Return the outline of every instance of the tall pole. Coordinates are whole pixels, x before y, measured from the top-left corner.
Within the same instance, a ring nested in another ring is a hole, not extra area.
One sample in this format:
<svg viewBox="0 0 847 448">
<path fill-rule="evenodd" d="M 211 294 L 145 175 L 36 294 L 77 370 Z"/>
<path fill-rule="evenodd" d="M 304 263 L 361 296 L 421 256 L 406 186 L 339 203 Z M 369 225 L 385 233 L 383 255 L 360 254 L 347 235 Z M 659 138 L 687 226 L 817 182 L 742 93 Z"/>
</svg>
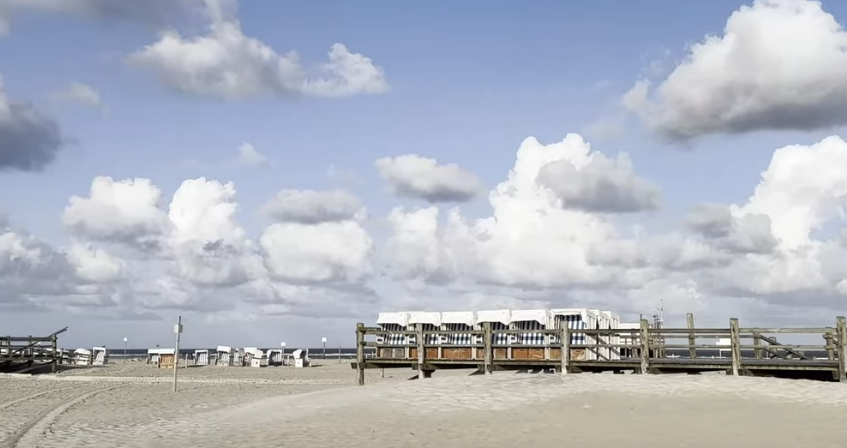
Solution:
<svg viewBox="0 0 847 448">
<path fill-rule="evenodd" d="M 322 357 L 325 361 L 326 359 L 326 346 L 327 338 L 325 337 L 322 338 L 323 349 L 323 353 Z"/>
<path fill-rule="evenodd" d="M 126 360 L 127 356 L 127 348 L 128 338 L 124 337 L 123 339 L 124 345 L 124 360 Z"/>
<path fill-rule="evenodd" d="M 175 349 L 173 365 L 173 392 L 177 392 L 177 387 L 178 369 L 177 367 L 179 356 L 180 337 L 182 331 L 181 316 L 178 316 L 178 323 L 174 326 L 175 338 Z"/>
</svg>

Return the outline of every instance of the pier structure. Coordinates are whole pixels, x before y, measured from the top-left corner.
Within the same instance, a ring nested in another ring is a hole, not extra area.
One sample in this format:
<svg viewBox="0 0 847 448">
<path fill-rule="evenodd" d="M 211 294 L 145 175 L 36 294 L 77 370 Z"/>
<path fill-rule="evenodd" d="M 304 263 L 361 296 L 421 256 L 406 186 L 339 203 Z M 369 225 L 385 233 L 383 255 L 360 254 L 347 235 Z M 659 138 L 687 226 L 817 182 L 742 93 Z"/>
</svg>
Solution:
<svg viewBox="0 0 847 448">
<path fill-rule="evenodd" d="M 50 365 L 51 373 L 56 373 L 58 366 L 63 360 L 64 354 L 58 347 L 58 335 L 65 332 L 69 328 L 65 328 L 46 336 L 0 336 L 0 371 L 8 373 L 26 373 Z"/>
<path fill-rule="evenodd" d="M 844 316 L 837 317 L 834 327 L 808 328 L 753 328 L 741 327 L 737 318 L 731 318 L 727 328 L 695 328 L 693 316 L 688 314 L 687 328 L 657 328 L 644 318 L 633 328 L 597 329 L 582 328 L 532 329 L 493 329 L 491 322 L 483 322 L 480 329 L 434 330 L 421 324 L 409 324 L 413 329 L 387 329 L 356 324 L 357 358 L 351 365 L 358 372 L 358 385 L 364 385 L 366 369 L 415 369 L 418 379 L 429 378 L 435 371 L 450 369 L 476 369 L 475 374 L 489 374 L 495 371 L 517 371 L 574 373 L 629 372 L 644 374 L 725 372 L 729 375 L 762 376 L 814 379 L 847 383 L 847 329 Z M 793 337 L 821 341 L 816 344 L 783 344 L 776 337 Z M 704 356 L 703 351 L 726 352 L 726 356 Z M 375 348 L 376 354 L 366 358 L 366 347 Z M 520 337 L 527 332 L 532 332 L 532 338 Z"/>
</svg>

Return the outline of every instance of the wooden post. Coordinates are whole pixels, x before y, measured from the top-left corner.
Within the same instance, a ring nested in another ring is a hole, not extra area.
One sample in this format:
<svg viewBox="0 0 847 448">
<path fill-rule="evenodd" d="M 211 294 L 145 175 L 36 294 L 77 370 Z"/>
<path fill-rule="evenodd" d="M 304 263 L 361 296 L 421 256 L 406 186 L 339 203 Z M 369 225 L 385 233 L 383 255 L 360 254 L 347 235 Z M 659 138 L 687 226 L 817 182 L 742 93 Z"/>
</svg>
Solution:
<svg viewBox="0 0 847 448">
<path fill-rule="evenodd" d="M 425 377 L 424 371 L 425 353 L 425 344 L 423 328 L 424 324 L 418 323 L 416 326 L 417 346 L 418 354 L 417 358 L 418 364 L 418 379 L 424 379 Z"/>
<path fill-rule="evenodd" d="M 561 374 L 566 376 L 569 372 L 570 358 L 570 332 L 567 323 L 563 323 L 563 327 L 560 334 L 561 342 Z"/>
<path fill-rule="evenodd" d="M 641 368 L 641 373 L 645 374 L 649 373 L 650 339 L 649 328 L 649 322 L 645 319 L 641 319 L 640 324 L 640 334 Z"/>
<path fill-rule="evenodd" d="M 493 374 L 492 361 L 493 355 L 491 322 L 485 322 L 483 323 L 484 367 L 484 373 L 487 375 Z"/>
<path fill-rule="evenodd" d="M 754 351 L 755 359 L 760 360 L 762 359 L 761 336 L 761 334 L 757 332 L 753 332 Z"/>
<path fill-rule="evenodd" d="M 601 338 L 599 334 L 595 334 L 594 337 L 594 348 L 597 361 L 598 360 L 602 360 L 600 345 Z"/>
<path fill-rule="evenodd" d="M 843 316 L 837 316 L 837 322 L 836 333 L 837 339 L 836 346 L 838 362 L 838 370 L 839 382 L 843 383 L 847 383 L 847 319 Z"/>
<path fill-rule="evenodd" d="M 732 375 L 737 376 L 740 374 L 741 362 L 740 337 L 739 328 L 739 322 L 737 318 L 730 318 L 730 335 L 731 343 L 732 365 Z"/>
<path fill-rule="evenodd" d="M 364 386 L 365 382 L 365 354 L 364 352 L 365 346 L 364 335 L 365 337 L 364 328 L 364 323 L 356 323 L 356 348 L 357 382 L 358 386 Z"/>
<path fill-rule="evenodd" d="M 55 374 L 57 371 L 57 366 L 59 357 L 61 356 L 58 349 L 57 344 L 57 335 L 52 335 L 51 342 L 51 346 L 53 357 L 51 365 L 51 372 Z"/>
<path fill-rule="evenodd" d="M 692 330 L 689 334 L 688 341 L 689 346 L 691 346 L 689 349 L 689 358 L 694 359 L 697 357 L 696 350 L 697 349 L 692 346 L 696 345 L 696 340 L 694 331 L 694 317 L 692 313 L 687 313 L 686 317 L 687 319 L 687 329 Z"/>
<path fill-rule="evenodd" d="M 835 351 L 833 347 L 836 343 L 835 339 L 831 333 L 825 333 L 823 336 L 825 340 L 827 354 L 827 358 L 830 362 L 835 360 Z"/>
</svg>

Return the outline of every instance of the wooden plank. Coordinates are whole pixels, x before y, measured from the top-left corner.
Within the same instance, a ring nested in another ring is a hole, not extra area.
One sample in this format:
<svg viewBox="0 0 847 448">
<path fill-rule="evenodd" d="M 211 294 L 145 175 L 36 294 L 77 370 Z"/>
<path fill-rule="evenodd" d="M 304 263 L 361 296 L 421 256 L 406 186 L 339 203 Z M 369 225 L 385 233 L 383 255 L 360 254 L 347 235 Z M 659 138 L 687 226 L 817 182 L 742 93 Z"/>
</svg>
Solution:
<svg viewBox="0 0 847 448">
<path fill-rule="evenodd" d="M 738 330 L 742 333 L 750 333 L 773 334 L 793 334 L 816 333 L 825 333 L 832 330 L 832 328 L 818 327 L 820 328 L 809 327 L 804 328 L 741 328 Z"/>
<path fill-rule="evenodd" d="M 809 359 L 806 355 L 798 351 L 792 349 L 787 346 L 781 344 L 774 338 L 763 335 L 759 335 L 761 339 L 769 344 L 767 348 L 769 352 L 774 354 L 780 357 L 785 358 L 785 356 L 777 353 L 774 351 L 780 348 L 785 351 L 789 354 L 797 357 L 801 359 Z"/>
<path fill-rule="evenodd" d="M 758 333 L 753 333 L 754 337 L 754 355 L 755 359 L 759 360 L 762 359 L 761 339 L 761 335 Z"/>
<path fill-rule="evenodd" d="M 732 375 L 737 377 L 740 373 L 741 365 L 741 355 L 740 342 L 739 323 L 737 318 L 730 318 L 730 334 L 732 361 Z"/>
</svg>

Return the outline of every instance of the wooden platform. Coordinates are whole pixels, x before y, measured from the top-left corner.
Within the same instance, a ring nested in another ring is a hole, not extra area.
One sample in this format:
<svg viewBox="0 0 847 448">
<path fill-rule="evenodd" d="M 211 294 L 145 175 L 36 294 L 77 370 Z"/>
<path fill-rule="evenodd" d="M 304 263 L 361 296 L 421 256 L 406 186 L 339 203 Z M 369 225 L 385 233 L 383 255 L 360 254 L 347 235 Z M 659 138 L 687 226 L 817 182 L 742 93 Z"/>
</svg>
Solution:
<svg viewBox="0 0 847 448">
<path fill-rule="evenodd" d="M 647 320 L 642 320 L 640 329 L 571 330 L 567 329 L 528 331 L 532 333 L 543 333 L 548 343 L 543 345 L 490 344 L 496 334 L 518 334 L 527 330 L 493 330 L 486 324 L 482 330 L 440 331 L 424 331 L 419 328 L 413 331 L 390 332 L 357 324 L 357 361 L 350 365 L 359 372 L 359 385 L 364 385 L 364 370 L 369 369 L 409 368 L 417 371 L 418 378 L 427 378 L 437 370 L 454 369 L 475 369 L 482 374 L 497 371 L 555 371 L 563 373 L 633 372 L 651 374 L 695 374 L 720 371 L 733 375 L 763 376 L 847 382 L 847 328 L 844 317 L 837 317 L 835 327 L 813 328 L 741 328 L 737 319 L 731 319 L 729 328 L 698 329 L 693 327 L 693 317 L 689 315 L 689 329 L 650 328 Z M 427 335 L 473 334 L 477 341 L 481 339 L 483 343 L 466 345 L 461 359 L 457 359 L 455 347 L 436 344 L 386 345 L 366 340 L 370 337 L 404 333 L 419 342 L 427 340 Z M 781 344 L 774 335 L 817 334 L 824 343 L 816 345 Z M 727 358 L 702 357 L 697 354 L 706 350 L 715 351 L 717 345 L 700 343 L 702 339 L 727 339 L 730 345 L 719 347 L 729 353 Z M 586 342 L 579 345 L 570 343 L 572 331 L 579 332 Z M 365 347 L 376 347 L 377 357 L 365 358 Z M 686 351 L 687 357 L 667 357 L 669 351 Z M 619 340 L 623 336 L 633 343 L 621 344 L 605 342 Z M 826 354 L 823 359 L 807 354 L 812 351 Z M 675 339 L 685 339 L 685 344 L 669 343 Z M 565 340 L 565 345 L 552 342 Z"/>
<path fill-rule="evenodd" d="M 9 373 L 28 373 L 38 370 L 42 370 L 48 366 L 51 372 L 55 373 L 62 360 L 62 353 L 58 348 L 58 335 L 68 330 L 64 328 L 47 336 L 0 336 L 0 372 Z"/>
</svg>

